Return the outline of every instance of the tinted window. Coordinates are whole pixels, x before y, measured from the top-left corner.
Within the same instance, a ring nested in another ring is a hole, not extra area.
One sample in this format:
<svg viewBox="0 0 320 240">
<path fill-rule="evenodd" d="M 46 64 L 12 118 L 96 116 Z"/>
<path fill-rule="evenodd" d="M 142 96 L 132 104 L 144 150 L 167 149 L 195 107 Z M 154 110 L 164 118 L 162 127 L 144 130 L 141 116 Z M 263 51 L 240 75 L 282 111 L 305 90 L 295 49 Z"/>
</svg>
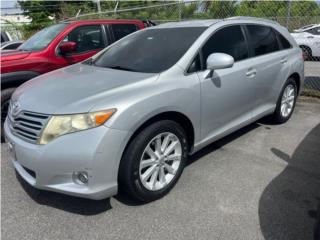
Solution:
<svg viewBox="0 0 320 240">
<path fill-rule="evenodd" d="M 205 63 L 208 56 L 213 53 L 225 53 L 233 56 L 234 60 L 237 61 L 248 58 L 248 52 L 246 43 L 240 26 L 230 26 L 219 30 L 211 36 L 205 44 L 202 49 L 203 57 Z"/>
<path fill-rule="evenodd" d="M 22 43 L 14 43 L 12 44 L 7 45 L 9 46 L 4 47 L 4 49 L 9 50 L 10 49 L 14 49 L 18 48 L 21 44 Z"/>
<path fill-rule="evenodd" d="M 93 64 L 97 66 L 111 68 L 121 69 L 131 71 L 151 73 L 158 73 L 169 68 L 178 61 L 206 28 L 202 27 L 188 27 L 184 28 L 163 28 L 143 30 L 120 40 L 98 57 Z"/>
<path fill-rule="evenodd" d="M 255 25 L 248 25 L 247 27 L 251 40 L 251 44 L 250 44 L 253 49 L 255 57 L 256 56 L 257 56 L 273 52 L 280 50 L 279 49 L 278 41 L 277 41 L 275 33 L 270 27 Z"/>
<path fill-rule="evenodd" d="M 133 24 L 112 24 L 111 27 L 115 40 L 116 41 L 131 33 L 136 31 L 137 30 L 137 26 Z"/>
<path fill-rule="evenodd" d="M 186 71 L 189 73 L 195 72 L 201 70 L 201 65 L 200 56 L 198 53 L 189 67 L 190 68 Z"/>
<path fill-rule="evenodd" d="M 320 27 L 315 27 L 317 28 L 313 28 L 309 30 L 306 31 L 314 35 L 320 35 Z"/>
<path fill-rule="evenodd" d="M 103 48 L 104 46 L 102 30 L 100 25 L 91 25 L 87 26 L 82 26 L 75 29 L 69 33 L 63 41 L 69 41 L 76 42 L 77 46 L 76 51 L 72 52 L 75 53 L 80 53 Z"/>
<path fill-rule="evenodd" d="M 291 45 L 287 39 L 279 33 L 278 32 L 279 39 L 281 43 L 282 47 L 282 49 L 286 49 L 291 48 Z"/>
</svg>

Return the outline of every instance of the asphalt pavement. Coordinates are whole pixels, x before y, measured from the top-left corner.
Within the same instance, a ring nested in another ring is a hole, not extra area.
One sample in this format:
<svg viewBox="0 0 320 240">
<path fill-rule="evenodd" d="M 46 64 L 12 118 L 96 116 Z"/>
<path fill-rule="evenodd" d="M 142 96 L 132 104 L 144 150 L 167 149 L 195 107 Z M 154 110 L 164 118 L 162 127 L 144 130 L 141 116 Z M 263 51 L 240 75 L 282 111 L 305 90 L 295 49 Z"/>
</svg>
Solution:
<svg viewBox="0 0 320 240">
<path fill-rule="evenodd" d="M 1 204 L 2 240 L 43 239 L 142 239 L 203 239 L 207 240 L 214 239 L 259 239 L 304 240 L 313 239 L 313 233 L 316 226 L 316 218 L 320 216 L 320 101 L 316 100 L 299 102 L 291 120 L 283 125 L 272 125 L 266 119 L 253 124 L 209 146 L 190 158 L 189 163 L 175 188 L 165 197 L 157 201 L 143 205 L 137 205 L 122 195 L 107 200 L 97 201 L 86 200 L 49 192 L 35 190 L 22 180 L 16 176 L 4 145 L 2 145 L 1 170 Z"/>
</svg>

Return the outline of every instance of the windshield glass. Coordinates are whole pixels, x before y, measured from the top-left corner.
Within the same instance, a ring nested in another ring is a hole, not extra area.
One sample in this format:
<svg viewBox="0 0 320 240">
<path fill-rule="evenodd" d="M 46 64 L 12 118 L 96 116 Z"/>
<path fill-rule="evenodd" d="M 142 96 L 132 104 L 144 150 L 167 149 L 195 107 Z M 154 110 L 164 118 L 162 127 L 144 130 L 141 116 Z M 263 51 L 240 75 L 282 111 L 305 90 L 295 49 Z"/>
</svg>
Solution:
<svg viewBox="0 0 320 240">
<path fill-rule="evenodd" d="M 138 32 L 119 41 L 98 57 L 92 64 L 96 66 L 131 71 L 137 72 L 154 73 L 159 73 L 173 66 L 185 53 L 194 42 L 206 28 L 204 27 L 187 27 L 185 28 L 169 28 L 149 29 Z"/>
<path fill-rule="evenodd" d="M 57 24 L 46 28 L 40 31 L 35 34 L 25 42 L 18 48 L 19 50 L 32 51 L 37 50 L 41 50 L 47 47 L 52 40 L 67 26 L 67 23 L 60 23 L 62 24 Z"/>
</svg>

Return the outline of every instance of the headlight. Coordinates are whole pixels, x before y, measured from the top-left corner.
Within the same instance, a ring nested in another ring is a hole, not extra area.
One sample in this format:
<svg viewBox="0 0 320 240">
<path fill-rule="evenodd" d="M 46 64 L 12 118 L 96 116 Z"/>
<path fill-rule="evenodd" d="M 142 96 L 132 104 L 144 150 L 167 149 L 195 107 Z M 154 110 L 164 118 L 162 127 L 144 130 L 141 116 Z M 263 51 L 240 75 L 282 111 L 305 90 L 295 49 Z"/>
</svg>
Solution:
<svg viewBox="0 0 320 240">
<path fill-rule="evenodd" d="M 109 110 L 96 112 L 81 114 L 66 115 L 62 115 L 52 116 L 43 131 L 40 139 L 39 144 L 46 144 L 56 138 L 60 136 L 65 134 L 79 131 L 92 128 L 99 126 L 103 124 L 115 113 L 116 109 L 111 109 Z"/>
</svg>

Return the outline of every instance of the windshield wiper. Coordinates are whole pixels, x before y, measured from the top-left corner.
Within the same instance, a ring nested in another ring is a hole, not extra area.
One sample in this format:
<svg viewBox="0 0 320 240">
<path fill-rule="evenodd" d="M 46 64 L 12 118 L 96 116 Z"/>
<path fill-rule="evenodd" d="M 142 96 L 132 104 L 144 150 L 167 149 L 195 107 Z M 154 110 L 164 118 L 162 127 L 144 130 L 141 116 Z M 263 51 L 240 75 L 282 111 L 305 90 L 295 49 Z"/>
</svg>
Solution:
<svg viewBox="0 0 320 240">
<path fill-rule="evenodd" d="M 119 66 L 108 66 L 107 68 L 115 69 L 119 70 L 130 71 L 136 72 L 136 70 L 130 68 Z"/>
</svg>

